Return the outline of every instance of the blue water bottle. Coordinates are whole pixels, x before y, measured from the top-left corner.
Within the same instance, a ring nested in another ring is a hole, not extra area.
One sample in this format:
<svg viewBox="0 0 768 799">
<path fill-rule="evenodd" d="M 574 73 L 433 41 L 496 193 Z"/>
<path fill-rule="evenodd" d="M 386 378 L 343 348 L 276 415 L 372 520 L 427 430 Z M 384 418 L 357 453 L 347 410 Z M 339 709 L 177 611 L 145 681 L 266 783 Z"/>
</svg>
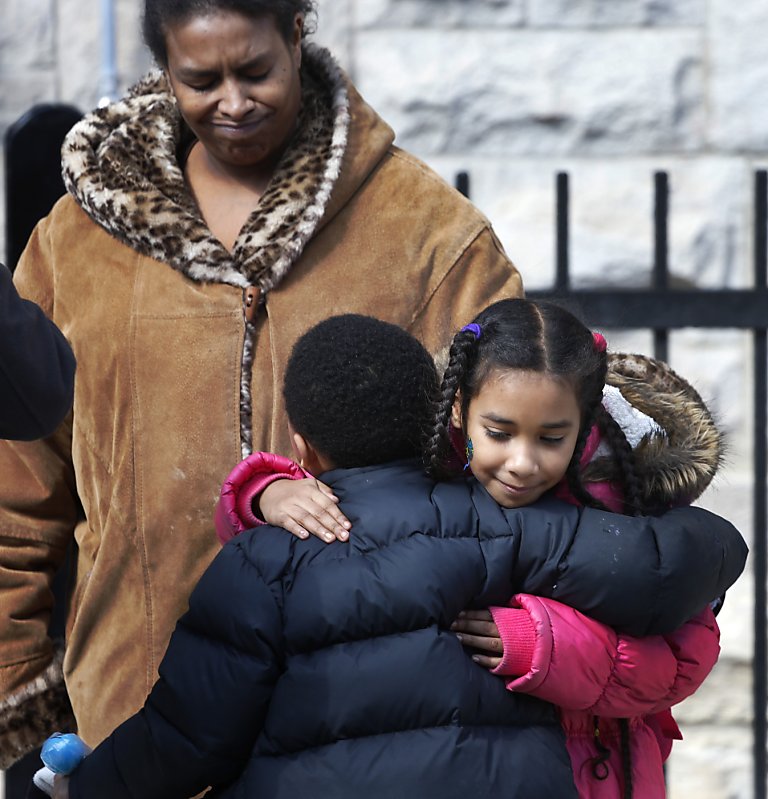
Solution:
<svg viewBox="0 0 768 799">
<path fill-rule="evenodd" d="M 54 733 L 44 742 L 40 756 L 45 766 L 35 773 L 33 780 L 34 784 L 41 790 L 52 796 L 53 792 L 53 782 L 55 774 L 69 775 L 92 750 L 74 733 Z"/>
</svg>

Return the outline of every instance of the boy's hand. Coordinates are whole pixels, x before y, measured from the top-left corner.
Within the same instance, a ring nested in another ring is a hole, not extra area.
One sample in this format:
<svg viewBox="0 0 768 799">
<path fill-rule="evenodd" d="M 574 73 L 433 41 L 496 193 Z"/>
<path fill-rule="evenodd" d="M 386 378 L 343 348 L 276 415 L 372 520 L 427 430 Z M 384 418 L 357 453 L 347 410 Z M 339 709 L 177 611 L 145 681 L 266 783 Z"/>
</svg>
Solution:
<svg viewBox="0 0 768 799">
<path fill-rule="evenodd" d="M 59 774 L 57 774 L 54 779 L 54 789 L 52 795 L 53 799 L 69 799 L 68 785 L 69 781 L 69 777 Z"/>
<path fill-rule="evenodd" d="M 308 478 L 300 480 L 279 479 L 267 486 L 258 498 L 262 518 L 269 524 L 282 527 L 298 537 L 306 540 L 310 533 L 326 542 L 337 540 L 344 541 L 348 539 L 351 524 L 337 506 L 338 500 L 329 487 L 315 478 Z"/>
<path fill-rule="evenodd" d="M 451 629 L 456 633 L 463 646 L 471 649 L 480 650 L 481 654 L 477 653 L 472 656 L 473 661 L 489 669 L 493 669 L 501 663 L 503 652 L 503 644 L 497 627 L 490 612 L 486 610 L 467 610 L 461 612 L 458 619 L 451 625 Z"/>
</svg>

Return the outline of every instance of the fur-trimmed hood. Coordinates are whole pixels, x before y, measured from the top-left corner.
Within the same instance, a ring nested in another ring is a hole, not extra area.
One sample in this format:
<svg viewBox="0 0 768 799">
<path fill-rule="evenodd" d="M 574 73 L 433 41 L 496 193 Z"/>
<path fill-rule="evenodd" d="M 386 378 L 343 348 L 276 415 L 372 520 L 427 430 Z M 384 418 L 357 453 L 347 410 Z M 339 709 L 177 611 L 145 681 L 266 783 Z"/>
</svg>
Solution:
<svg viewBox="0 0 768 799">
<path fill-rule="evenodd" d="M 131 89 L 123 99 L 88 115 L 68 134 L 63 147 L 63 175 L 66 188 L 87 214 L 110 234 L 143 255 L 165 262 L 196 282 L 220 282 L 242 287 L 258 285 L 265 293 L 282 279 L 322 222 L 339 175 L 349 135 L 349 82 L 328 51 L 305 43 L 302 61 L 302 104 L 298 128 L 257 208 L 242 230 L 231 253 L 210 233 L 186 185 L 178 157 L 194 140 L 182 118 L 163 72 L 153 71 Z"/>
<path fill-rule="evenodd" d="M 710 483 L 723 459 L 723 437 L 706 405 L 696 390 L 664 362 L 638 354 L 611 353 L 608 357 L 607 384 L 618 389 L 625 400 L 656 423 L 634 446 L 636 466 L 643 490 L 643 498 L 649 507 L 664 508 L 670 505 L 692 502 L 701 495 Z M 616 477 L 613 467 L 614 459 L 596 458 L 585 469 L 585 480 L 609 480 Z"/>
</svg>

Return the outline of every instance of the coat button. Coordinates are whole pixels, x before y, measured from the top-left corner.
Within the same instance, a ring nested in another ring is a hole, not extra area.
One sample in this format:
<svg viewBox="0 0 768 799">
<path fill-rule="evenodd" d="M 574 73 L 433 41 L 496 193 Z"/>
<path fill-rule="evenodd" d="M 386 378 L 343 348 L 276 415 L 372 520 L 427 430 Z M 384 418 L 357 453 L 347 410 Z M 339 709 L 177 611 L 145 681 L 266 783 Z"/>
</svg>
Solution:
<svg viewBox="0 0 768 799">
<path fill-rule="evenodd" d="M 244 291 L 244 312 L 245 320 L 249 323 L 253 322 L 257 314 L 261 299 L 262 294 L 261 289 L 257 286 L 249 286 Z"/>
</svg>

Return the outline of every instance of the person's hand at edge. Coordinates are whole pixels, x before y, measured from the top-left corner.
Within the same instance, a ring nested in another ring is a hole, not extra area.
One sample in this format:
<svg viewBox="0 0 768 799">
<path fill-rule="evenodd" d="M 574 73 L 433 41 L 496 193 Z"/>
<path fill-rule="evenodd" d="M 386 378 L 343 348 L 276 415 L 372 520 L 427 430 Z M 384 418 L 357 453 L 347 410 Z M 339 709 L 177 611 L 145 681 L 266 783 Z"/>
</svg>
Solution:
<svg viewBox="0 0 768 799">
<path fill-rule="evenodd" d="M 54 779 L 54 791 L 52 795 L 53 799 L 69 799 L 69 790 L 68 792 L 69 777 L 61 774 L 57 774 Z"/>
<path fill-rule="evenodd" d="M 281 479 L 273 482 L 265 488 L 258 499 L 260 515 L 269 524 L 282 527 L 299 538 L 306 539 L 311 534 L 328 543 L 336 540 L 345 541 L 349 538 L 350 523 L 338 507 L 338 499 L 329 487 L 314 477 L 300 480 Z"/>
</svg>

